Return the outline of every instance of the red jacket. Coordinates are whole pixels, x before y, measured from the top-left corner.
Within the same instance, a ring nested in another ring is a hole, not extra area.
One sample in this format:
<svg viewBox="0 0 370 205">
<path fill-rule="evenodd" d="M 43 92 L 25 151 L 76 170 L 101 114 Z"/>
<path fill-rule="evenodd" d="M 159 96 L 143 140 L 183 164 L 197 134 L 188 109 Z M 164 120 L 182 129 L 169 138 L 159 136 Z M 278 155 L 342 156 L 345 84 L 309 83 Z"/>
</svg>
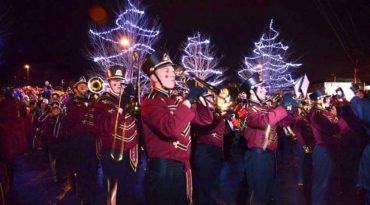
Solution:
<svg viewBox="0 0 370 205">
<path fill-rule="evenodd" d="M 95 133 L 94 126 L 95 126 L 94 121 L 94 108 L 91 102 L 87 102 L 87 100 L 83 98 L 75 96 L 66 104 L 66 114 L 63 127 L 65 127 L 66 131 L 68 132 L 68 136 L 67 137 L 75 136 L 76 134 L 83 133 Z"/>
<path fill-rule="evenodd" d="M 348 125 L 342 118 L 338 120 L 338 119 L 329 112 L 316 106 L 317 107 L 313 107 L 310 113 L 310 119 L 311 127 L 314 137 L 316 141 L 316 144 L 331 144 L 335 142 L 340 137 L 334 138 L 334 137 L 339 135 L 349 129 Z"/>
<path fill-rule="evenodd" d="M 101 139 L 103 148 L 111 149 L 113 145 L 113 140 L 115 125 L 117 114 L 118 98 L 110 93 L 106 92 L 100 97 L 94 105 L 95 109 L 95 129 L 97 138 Z M 137 145 L 139 141 L 138 133 L 137 128 L 137 119 L 132 116 L 125 111 L 118 116 L 118 121 L 117 136 L 116 141 L 115 148 L 119 150 L 121 146 L 122 140 L 123 135 L 124 137 L 124 150 L 130 149 Z"/>
<path fill-rule="evenodd" d="M 225 119 L 219 116 L 214 116 L 214 120 L 212 124 L 203 126 L 199 126 L 195 125 L 191 128 L 195 128 L 193 130 L 196 142 L 199 143 L 207 144 L 211 144 L 216 146 L 222 148 L 224 140 L 223 139 L 226 131 L 227 131 Z"/>
<path fill-rule="evenodd" d="M 3 97 L 5 96 L 0 96 L 0 161 L 4 161 L 8 162 L 13 161 L 25 151 L 27 147 L 27 144 L 25 136 L 24 125 L 23 120 L 20 116 L 19 111 L 19 104 L 14 100 Z"/>
<path fill-rule="evenodd" d="M 305 116 L 307 115 L 303 116 L 297 116 L 295 119 L 293 130 L 293 131 L 295 134 L 298 142 L 302 145 L 313 145 L 314 138 L 312 132 L 310 125 L 309 118 L 309 116 Z"/>
<path fill-rule="evenodd" d="M 265 148 L 274 152 L 277 148 L 277 141 L 276 124 L 288 115 L 288 112 L 281 106 L 276 107 L 278 108 L 273 109 L 265 105 L 255 102 L 251 102 L 248 108 L 247 120 L 246 121 L 247 127 L 244 132 L 244 136 L 246 140 L 248 148 L 264 148 L 264 145 L 268 145 Z M 267 137 L 267 129 L 270 125 L 270 132 Z"/>
<path fill-rule="evenodd" d="M 148 157 L 150 158 L 173 159 L 184 163 L 188 166 L 191 152 L 191 142 L 190 133 L 191 123 L 202 125 L 212 124 L 213 116 L 210 109 L 201 105 L 197 105 L 196 107 L 189 108 L 182 103 L 183 101 L 181 96 L 173 95 L 169 92 L 162 90 L 154 89 L 142 103 L 142 107 L 141 114 L 144 138 L 146 145 Z"/>
</svg>

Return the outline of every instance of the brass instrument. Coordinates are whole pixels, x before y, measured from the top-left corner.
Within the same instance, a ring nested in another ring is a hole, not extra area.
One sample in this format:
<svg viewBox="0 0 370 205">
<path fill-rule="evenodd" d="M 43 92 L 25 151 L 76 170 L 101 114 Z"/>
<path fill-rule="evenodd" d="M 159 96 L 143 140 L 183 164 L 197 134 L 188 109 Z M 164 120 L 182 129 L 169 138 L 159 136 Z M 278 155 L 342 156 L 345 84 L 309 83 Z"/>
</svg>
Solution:
<svg viewBox="0 0 370 205">
<path fill-rule="evenodd" d="M 175 74 L 177 79 L 185 84 L 187 79 L 191 79 L 195 81 L 196 85 L 204 88 L 208 91 L 213 95 L 218 96 L 221 90 L 211 85 L 199 78 L 194 75 L 188 74 L 190 73 L 185 72 L 185 68 L 178 66 L 175 70 Z"/>
<path fill-rule="evenodd" d="M 115 156 L 115 150 L 117 135 L 118 125 L 119 113 L 120 115 L 119 110 L 121 106 L 121 102 L 122 96 L 124 92 L 124 87 L 122 87 L 120 93 L 119 98 L 119 102 L 117 107 L 117 111 L 115 123 L 113 138 L 113 141 L 110 155 L 113 160 L 117 161 L 121 161 L 123 158 L 124 145 L 125 131 L 126 122 L 125 120 L 125 116 L 123 117 L 124 121 L 123 126 L 123 130 L 121 143 L 120 150 L 118 157 Z"/>
<path fill-rule="evenodd" d="M 122 84 L 122 86 L 119 97 L 119 101 L 117 109 L 117 113 L 115 123 L 112 146 L 110 155 L 113 160 L 118 161 L 122 161 L 123 157 L 124 148 L 125 140 L 126 117 L 124 113 L 123 119 L 122 138 L 118 156 L 115 156 L 115 151 L 117 135 L 117 131 L 119 122 L 118 123 L 119 115 L 119 110 L 121 106 L 121 101 L 123 93 L 124 95 L 125 85 Z M 136 64 L 138 69 L 137 72 L 136 90 L 137 92 L 135 98 L 136 99 L 132 101 L 127 105 L 125 107 L 125 112 L 130 114 L 133 115 L 138 115 L 140 112 L 140 66 L 138 61 L 139 59 L 139 55 L 138 51 L 134 51 L 133 54 L 133 63 L 135 63 Z M 134 65 L 131 66 L 134 67 Z"/>
<path fill-rule="evenodd" d="M 201 79 L 194 75 L 185 72 L 185 68 L 178 66 L 175 70 L 176 79 L 186 84 L 186 80 L 190 79 L 195 81 L 195 85 L 198 86 L 205 88 L 214 98 L 216 102 L 211 102 L 207 100 L 209 102 L 213 104 L 215 103 L 216 105 L 216 111 L 220 113 L 222 115 L 226 114 L 226 111 L 233 106 L 237 98 L 238 90 L 237 92 L 233 92 L 235 87 L 231 86 L 220 89 L 213 86 Z"/>
<path fill-rule="evenodd" d="M 271 125 L 268 125 L 265 132 L 264 144 L 263 145 L 263 150 L 266 150 L 268 146 L 271 142 L 271 140 L 272 140 L 270 135 L 271 135 L 272 130 L 271 129 Z"/>
<path fill-rule="evenodd" d="M 102 93 L 104 90 L 104 81 L 99 77 L 92 77 L 94 78 L 90 78 L 88 82 L 88 87 L 89 91 L 93 93 L 98 94 Z"/>
<path fill-rule="evenodd" d="M 289 125 L 287 127 L 283 127 L 283 131 L 285 135 L 286 136 L 290 137 L 293 141 L 297 140 L 296 134 L 294 132 Z"/>
</svg>

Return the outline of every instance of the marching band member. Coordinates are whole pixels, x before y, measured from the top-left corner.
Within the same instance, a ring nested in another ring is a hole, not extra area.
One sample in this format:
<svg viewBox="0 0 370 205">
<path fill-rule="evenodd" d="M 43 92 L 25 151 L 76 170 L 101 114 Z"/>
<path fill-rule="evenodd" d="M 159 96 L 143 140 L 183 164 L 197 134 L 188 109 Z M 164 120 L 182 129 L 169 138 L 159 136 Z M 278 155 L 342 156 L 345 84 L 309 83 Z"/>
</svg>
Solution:
<svg viewBox="0 0 370 205">
<path fill-rule="evenodd" d="M 211 124 L 213 119 L 212 112 L 207 106 L 205 100 L 201 100 L 202 103 L 196 102 L 205 91 L 204 88 L 196 86 L 191 87 L 188 96 L 184 100 L 181 96 L 173 95 L 172 90 L 175 86 L 175 77 L 174 66 L 168 55 L 164 53 L 157 52 L 148 56 L 143 65 L 143 70 L 151 80 L 152 87 L 152 91 L 142 103 L 141 112 L 143 132 L 148 158 L 148 166 L 145 175 L 145 191 L 146 199 L 148 204 L 168 205 L 177 204 L 187 204 L 192 201 L 192 187 L 190 163 L 191 144 L 190 131 L 191 123 L 202 125 Z"/>
<path fill-rule="evenodd" d="M 280 161 L 280 165 L 283 167 L 287 167 L 290 166 L 291 157 L 292 153 L 292 146 L 294 142 L 295 144 L 296 137 L 291 127 L 293 126 L 294 122 L 294 116 L 296 112 L 296 111 L 295 107 L 294 109 L 290 108 L 288 111 L 289 115 L 279 122 L 277 128 L 277 132 L 279 140 L 278 149 Z M 284 90 L 285 94 L 283 94 L 281 102 L 284 102 L 283 106 L 287 107 L 288 106 L 292 107 L 297 105 L 297 101 L 293 99 L 293 96 L 289 88 L 288 90 Z"/>
<path fill-rule="evenodd" d="M 41 131 L 46 137 L 46 145 L 49 157 L 49 161 L 53 176 L 54 180 L 60 185 L 65 182 L 65 175 L 66 170 L 65 161 L 65 156 L 64 136 L 62 136 L 61 124 L 63 116 L 62 115 L 60 105 L 58 102 L 53 102 L 51 105 L 51 111 L 47 120 L 43 123 Z"/>
<path fill-rule="evenodd" d="M 315 104 L 310 113 L 310 124 L 316 143 L 312 156 L 313 175 L 312 190 L 312 203 L 315 205 L 324 205 L 329 203 L 330 186 L 331 186 L 335 165 L 334 161 L 333 150 L 335 144 L 338 139 L 338 135 L 348 127 L 348 126 L 343 119 L 338 120 L 335 107 L 330 110 L 326 109 L 328 101 L 325 105 L 324 102 L 325 94 L 323 90 L 319 89 L 310 95 L 311 100 L 313 100 Z"/>
<path fill-rule="evenodd" d="M 288 116 L 288 113 L 284 107 L 280 105 L 273 109 L 263 103 L 266 99 L 266 90 L 264 86 L 264 82 L 259 79 L 258 73 L 254 73 L 242 84 L 241 88 L 247 95 L 250 103 L 247 111 L 246 122 L 247 127 L 244 132 L 244 137 L 246 140 L 247 145 L 246 160 L 246 171 L 248 186 L 248 196 L 250 204 L 267 205 L 272 197 L 272 192 L 273 182 L 275 175 L 275 152 L 277 148 L 277 141 L 276 124 L 287 116 Z"/>
<path fill-rule="evenodd" d="M 92 102 L 88 100 L 86 96 L 87 90 L 87 83 L 85 78 L 81 77 L 78 81 L 72 84 L 71 86 L 75 94 L 73 98 L 66 104 L 65 128 L 69 146 L 69 160 L 68 160 L 72 173 L 72 181 L 75 180 L 74 186 L 76 187 L 77 200 L 81 203 L 86 204 L 93 204 L 95 200 L 97 173 L 97 164 L 95 138 L 94 125 L 94 108 Z"/>
<path fill-rule="evenodd" d="M 369 141 L 370 133 L 370 99 L 363 99 L 363 94 L 357 85 L 353 84 L 351 87 L 352 92 L 346 92 L 345 97 L 349 103 L 354 113 L 361 122 L 362 126 L 366 130 L 367 136 L 367 145 L 363 151 L 360 163 L 358 177 L 358 186 L 365 191 L 365 204 L 368 205 L 370 204 L 370 145 Z"/>
<path fill-rule="evenodd" d="M 101 147 L 100 153 L 104 177 L 105 193 L 107 197 L 106 202 L 108 205 L 131 204 L 136 204 L 135 197 L 135 188 L 137 176 L 138 156 L 139 149 L 138 145 L 139 139 L 137 127 L 137 121 L 136 117 L 129 113 L 127 106 L 134 91 L 131 83 L 127 85 L 123 84 L 126 69 L 119 66 L 115 66 L 108 69 L 108 73 L 109 91 L 102 94 L 97 100 L 95 104 L 95 119 L 97 139 Z"/>
<path fill-rule="evenodd" d="M 309 120 L 309 110 L 312 108 L 306 104 L 298 108 L 297 114 L 295 118 L 294 123 L 293 132 L 295 133 L 297 141 L 296 143 L 297 161 L 297 170 L 298 186 L 303 188 L 304 184 L 304 176 L 306 176 L 309 174 L 307 172 L 308 170 L 304 168 L 306 163 L 307 165 L 311 160 L 311 156 L 314 145 L 314 140 Z"/>
<path fill-rule="evenodd" d="M 213 112 L 213 121 L 211 125 L 201 126 L 193 125 L 192 130 L 196 142 L 192 158 L 192 171 L 194 180 L 194 204 L 206 205 L 209 204 L 216 204 L 216 200 L 221 170 L 223 163 L 223 146 L 225 133 L 231 129 L 227 127 L 225 119 L 219 113 Z M 205 97 L 209 102 L 214 103 L 212 94 Z"/>
</svg>

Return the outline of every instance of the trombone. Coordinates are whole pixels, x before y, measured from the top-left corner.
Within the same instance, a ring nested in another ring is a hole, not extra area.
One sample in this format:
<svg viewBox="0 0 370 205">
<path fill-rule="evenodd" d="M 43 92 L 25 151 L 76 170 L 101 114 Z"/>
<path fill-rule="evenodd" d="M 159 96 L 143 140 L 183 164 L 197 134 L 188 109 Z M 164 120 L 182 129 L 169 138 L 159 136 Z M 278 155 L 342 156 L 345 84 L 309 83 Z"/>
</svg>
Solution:
<svg viewBox="0 0 370 205">
<path fill-rule="evenodd" d="M 124 145 L 125 133 L 125 127 L 126 125 L 125 116 L 123 116 L 124 121 L 123 126 L 122 138 L 121 142 L 120 151 L 118 157 L 116 156 L 115 155 L 116 140 L 118 135 L 117 134 L 118 129 L 119 125 L 118 118 L 119 120 L 119 110 L 121 106 L 121 102 L 122 96 L 124 92 L 125 87 L 123 85 L 120 91 L 118 106 L 117 105 L 117 110 L 115 124 L 114 129 L 112 146 L 110 155 L 113 160 L 117 161 L 121 161 L 123 158 Z"/>
<path fill-rule="evenodd" d="M 116 118 L 115 122 L 112 146 L 110 155 L 112 159 L 118 162 L 123 160 L 123 154 L 125 145 L 126 123 L 126 117 L 125 112 L 121 113 L 123 114 L 123 121 L 122 136 L 121 143 L 119 151 L 118 156 L 115 155 L 116 143 L 117 138 L 118 134 L 117 135 L 119 124 L 119 110 L 121 106 L 122 95 L 125 93 L 125 89 L 126 87 L 123 83 L 122 86 L 119 96 L 119 100 L 117 110 Z M 136 101 L 134 101 L 125 106 L 125 109 L 127 113 L 134 115 L 138 115 L 140 111 L 140 68 L 138 60 L 139 60 L 139 55 L 138 51 L 135 50 L 133 53 L 133 59 L 135 64 L 136 62 L 138 70 L 137 73 L 136 90 L 137 92 Z M 133 69 L 134 65 L 132 65 Z"/>
</svg>

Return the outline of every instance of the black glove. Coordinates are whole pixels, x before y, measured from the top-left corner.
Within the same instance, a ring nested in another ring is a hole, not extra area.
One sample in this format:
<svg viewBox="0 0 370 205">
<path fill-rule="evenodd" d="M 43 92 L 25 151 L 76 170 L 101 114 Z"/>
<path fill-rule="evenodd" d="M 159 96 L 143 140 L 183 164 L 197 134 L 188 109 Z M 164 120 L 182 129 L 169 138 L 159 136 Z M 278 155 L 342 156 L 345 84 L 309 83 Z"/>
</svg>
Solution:
<svg viewBox="0 0 370 205">
<path fill-rule="evenodd" d="M 191 78 L 189 78 L 186 80 L 186 84 L 190 90 L 191 89 L 194 87 L 195 87 L 195 80 Z"/>
<path fill-rule="evenodd" d="M 124 92 L 121 97 L 121 106 L 120 106 L 123 110 L 127 104 L 131 101 L 131 97 L 134 93 L 135 92 L 134 88 L 132 84 L 126 84 L 124 90 Z"/>
<path fill-rule="evenodd" d="M 197 86 L 193 86 L 193 87 L 189 89 L 189 93 L 187 99 L 191 102 L 189 103 L 194 103 L 197 99 L 200 96 L 208 92 L 207 91 L 205 88 L 204 88 Z"/>
</svg>

